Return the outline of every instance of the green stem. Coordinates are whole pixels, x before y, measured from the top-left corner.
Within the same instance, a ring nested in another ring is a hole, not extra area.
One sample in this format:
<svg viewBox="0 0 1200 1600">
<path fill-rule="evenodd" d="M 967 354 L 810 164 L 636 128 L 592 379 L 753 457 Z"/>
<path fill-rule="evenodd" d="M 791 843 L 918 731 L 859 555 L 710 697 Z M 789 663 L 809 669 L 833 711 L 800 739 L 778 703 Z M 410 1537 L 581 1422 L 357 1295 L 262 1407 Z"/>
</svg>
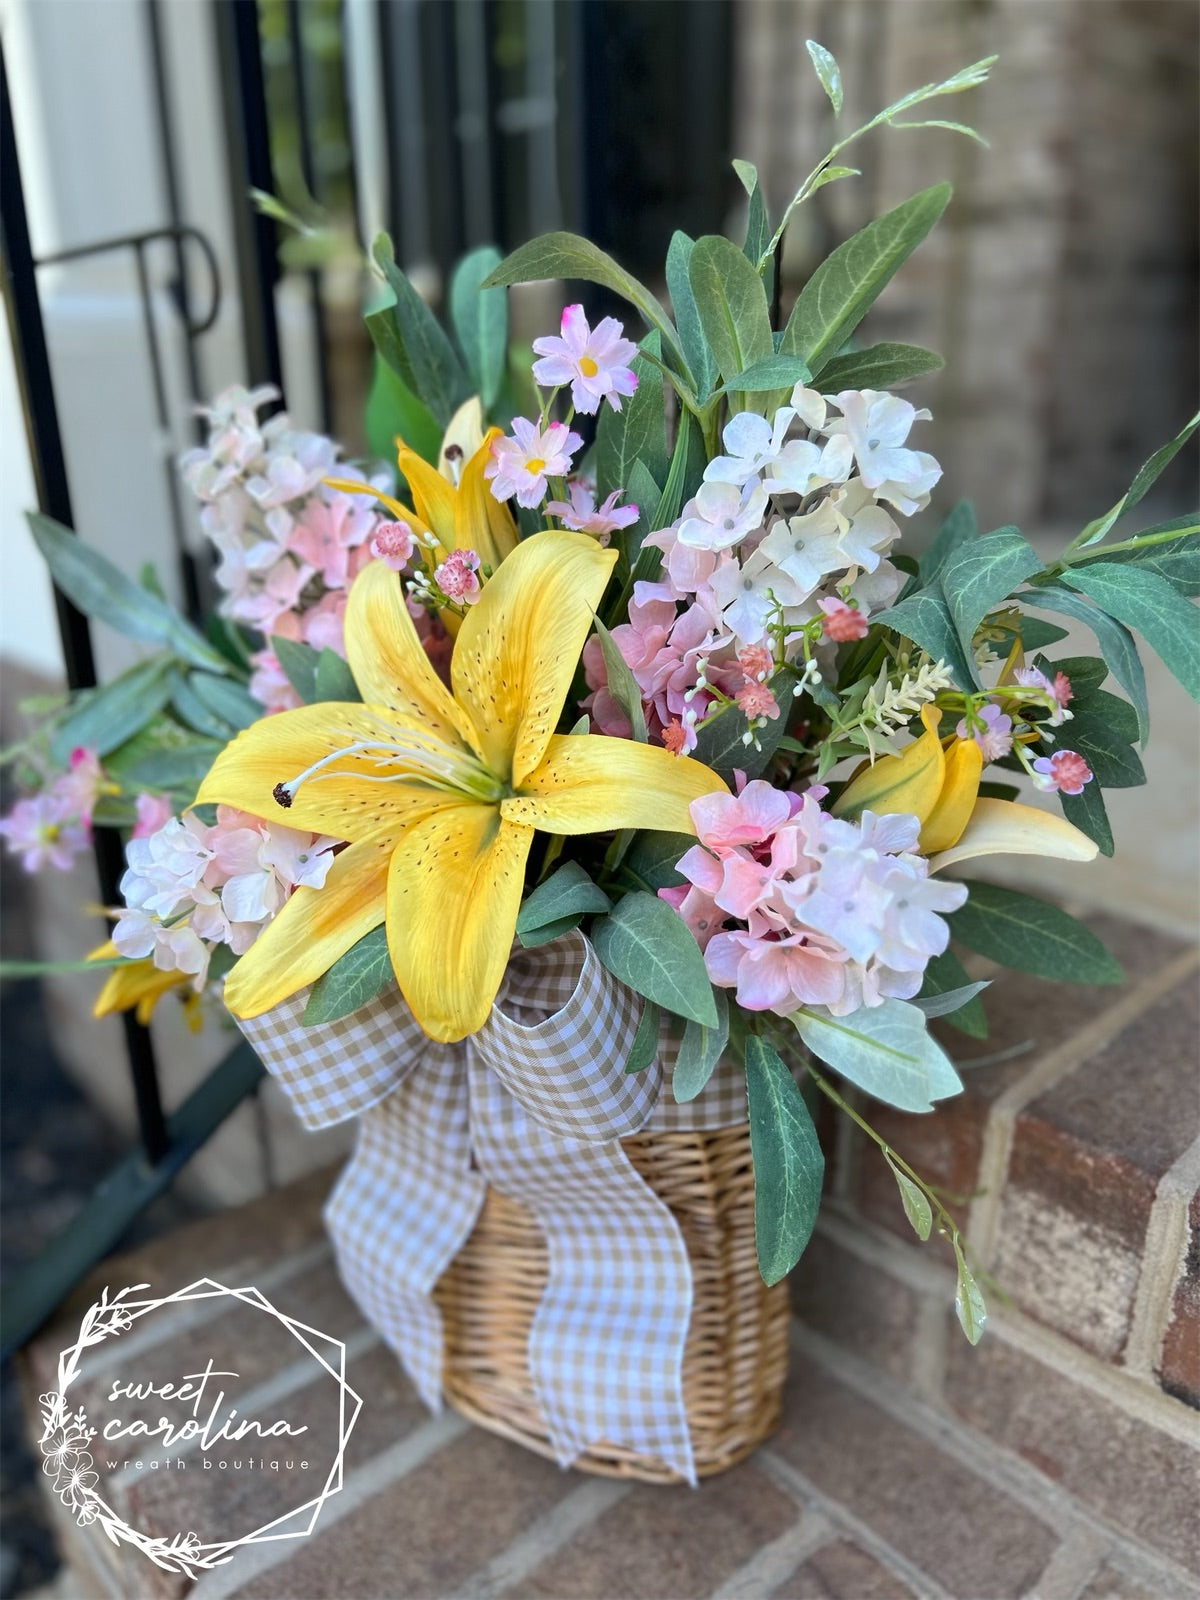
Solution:
<svg viewBox="0 0 1200 1600">
<path fill-rule="evenodd" d="M 1042 575 L 1052 577 L 1074 565 L 1091 560 L 1104 559 L 1114 553 L 1147 548 L 1180 539 L 1200 530 L 1200 523 L 1195 528 L 1171 529 L 1154 534 L 1137 536 L 1112 544 L 1100 544 L 1080 550 L 1076 555 L 1069 552 Z"/>
</svg>

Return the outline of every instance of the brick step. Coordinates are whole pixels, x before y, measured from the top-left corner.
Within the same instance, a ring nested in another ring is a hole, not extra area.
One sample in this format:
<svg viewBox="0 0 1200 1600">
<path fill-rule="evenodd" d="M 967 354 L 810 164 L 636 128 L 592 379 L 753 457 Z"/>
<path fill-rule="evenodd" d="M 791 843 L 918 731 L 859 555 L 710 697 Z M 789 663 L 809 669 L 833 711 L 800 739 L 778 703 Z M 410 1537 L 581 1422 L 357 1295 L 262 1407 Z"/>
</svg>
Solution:
<svg viewBox="0 0 1200 1600">
<path fill-rule="evenodd" d="M 192 1584 L 74 1522 L 51 1500 L 70 1569 L 62 1595 L 255 1600 L 447 1600 L 450 1596 L 690 1600 L 703 1595 L 791 1600 L 918 1596 L 957 1600 L 1146 1600 L 1200 1594 L 1196 1400 L 1196 1276 L 1187 1266 L 1187 1219 L 1195 1220 L 1192 997 L 1197 954 L 1169 940 L 1105 919 L 1095 925 L 1130 974 L 1125 989 L 1083 993 L 1006 975 L 992 992 L 993 1037 L 973 1054 L 1006 1056 L 966 1071 L 967 1095 L 930 1118 L 871 1118 L 926 1176 L 972 1198 L 958 1209 L 1013 1298 L 993 1305 L 989 1334 L 971 1351 L 953 1322 L 953 1282 L 941 1246 L 912 1240 L 887 1173 L 866 1141 L 840 1137 L 832 1166 L 832 1197 L 795 1280 L 792 1369 L 780 1433 L 748 1462 L 697 1490 L 622 1484 L 566 1472 L 447 1413 L 432 1418 L 339 1285 L 319 1220 L 329 1172 L 192 1226 L 106 1264 L 25 1352 L 23 1378 L 31 1413 L 101 1286 L 148 1282 L 162 1294 L 202 1276 L 259 1287 L 278 1309 L 346 1343 L 348 1385 L 366 1401 L 345 1451 L 343 1482 L 308 1538 L 255 1545 Z M 254 1394 L 312 1419 L 308 1449 L 332 1460 L 339 1422 L 310 1361 L 260 1314 L 228 1301 L 190 1312 L 131 1364 L 148 1375 L 189 1370 L 228 1353 Z M 195 1472 L 131 1469 L 108 1473 L 101 1489 L 139 1531 L 170 1536 L 200 1521 Z M 280 1513 L 278 1481 L 247 1472 L 203 1484 L 203 1516 L 246 1528 Z M 85 1366 L 80 1399 L 103 1390 L 115 1368 Z"/>
</svg>

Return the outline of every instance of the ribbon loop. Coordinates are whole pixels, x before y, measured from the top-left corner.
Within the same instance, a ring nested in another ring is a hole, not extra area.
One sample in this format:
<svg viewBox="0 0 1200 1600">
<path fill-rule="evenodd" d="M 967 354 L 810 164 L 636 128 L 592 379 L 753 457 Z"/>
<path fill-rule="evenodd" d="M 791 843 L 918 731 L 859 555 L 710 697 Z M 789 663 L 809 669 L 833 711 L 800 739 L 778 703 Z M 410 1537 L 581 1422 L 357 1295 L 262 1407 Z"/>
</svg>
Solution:
<svg viewBox="0 0 1200 1600">
<path fill-rule="evenodd" d="M 486 1025 L 472 1040 L 472 1047 L 537 1122 L 560 1137 L 589 1141 L 615 1140 L 637 1131 L 651 1115 L 661 1089 L 662 1069 L 656 1060 L 644 1073 L 628 1075 L 623 1071 L 639 1022 L 641 1002 L 603 967 L 587 939 L 576 931 L 536 949 L 514 951 L 502 989 Z"/>
</svg>

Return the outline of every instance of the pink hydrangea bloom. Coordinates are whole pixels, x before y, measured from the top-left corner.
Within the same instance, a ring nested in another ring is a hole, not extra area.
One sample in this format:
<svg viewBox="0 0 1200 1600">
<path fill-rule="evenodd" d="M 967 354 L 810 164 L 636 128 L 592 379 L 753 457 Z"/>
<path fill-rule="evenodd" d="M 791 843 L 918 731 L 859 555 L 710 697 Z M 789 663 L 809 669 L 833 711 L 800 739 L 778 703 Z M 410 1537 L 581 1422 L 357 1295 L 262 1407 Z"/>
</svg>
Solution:
<svg viewBox="0 0 1200 1600">
<path fill-rule="evenodd" d="M 533 364 L 533 378 L 542 387 L 557 387 L 570 382 L 574 409 L 584 415 L 594 414 L 605 399 L 616 412 L 621 409 L 621 396 L 633 395 L 637 386 L 637 377 L 627 364 L 638 354 L 636 345 L 624 338 L 622 324 L 607 316 L 591 330 L 581 305 L 570 305 L 562 312 L 560 337 L 548 336 L 534 339 L 532 349 L 542 358 Z"/>
<path fill-rule="evenodd" d="M 1001 707 L 989 702 L 979 709 L 978 715 L 984 724 L 983 728 L 971 728 L 965 719 L 959 722 L 956 730 L 958 738 L 962 740 L 973 738 L 979 747 L 985 762 L 999 760 L 1010 753 L 1012 746 L 1012 719 L 1001 711 Z"/>
<path fill-rule="evenodd" d="M 9 815 L 0 820 L 0 832 L 10 852 L 20 857 L 23 870 L 32 874 L 49 867 L 63 871 L 70 870 L 77 855 L 88 843 L 89 833 L 87 827 L 75 813 L 71 804 L 49 788 L 36 795 L 17 801 Z"/>
<path fill-rule="evenodd" d="M 591 534 L 604 546 L 608 543 L 613 532 L 633 524 L 639 516 L 639 508 L 634 504 L 618 507 L 616 503 L 621 491 L 616 489 L 597 507 L 591 490 L 582 480 L 574 479 L 568 484 L 569 502 L 548 502 L 544 510 L 549 514 L 559 517 L 567 528 Z"/>
<path fill-rule="evenodd" d="M 838 643 L 848 642 L 866 637 L 868 630 L 867 617 L 861 609 L 849 605 L 837 596 L 820 599 L 817 604 L 824 615 L 822 631 L 826 638 Z"/>
<path fill-rule="evenodd" d="M 1085 785 L 1093 780 L 1094 775 L 1082 756 L 1072 750 L 1057 750 L 1049 757 L 1043 756 L 1033 762 L 1034 780 L 1038 788 L 1046 792 L 1060 792 L 1072 796 L 1081 794 Z"/>
<path fill-rule="evenodd" d="M 352 576 L 351 563 L 352 552 L 367 543 L 378 526 L 378 519 L 368 500 L 324 488 L 305 502 L 289 533 L 286 545 L 302 566 L 319 575 L 327 588 L 346 589 Z"/>
<path fill-rule="evenodd" d="M 434 581 L 448 598 L 461 604 L 472 605 L 478 600 L 481 590 L 478 574 L 481 558 L 472 550 L 455 550 L 434 570 Z"/>
<path fill-rule="evenodd" d="M 570 472 L 572 457 L 582 444 L 581 436 L 569 430 L 564 423 L 552 421 L 543 428 L 525 418 L 518 417 L 513 420 L 513 436 L 496 438 L 492 445 L 492 459 L 485 465 L 484 476 L 490 483 L 493 496 L 502 501 L 515 496 L 519 505 L 530 509 L 538 506 L 545 497 L 548 477 L 566 476 Z"/>
</svg>

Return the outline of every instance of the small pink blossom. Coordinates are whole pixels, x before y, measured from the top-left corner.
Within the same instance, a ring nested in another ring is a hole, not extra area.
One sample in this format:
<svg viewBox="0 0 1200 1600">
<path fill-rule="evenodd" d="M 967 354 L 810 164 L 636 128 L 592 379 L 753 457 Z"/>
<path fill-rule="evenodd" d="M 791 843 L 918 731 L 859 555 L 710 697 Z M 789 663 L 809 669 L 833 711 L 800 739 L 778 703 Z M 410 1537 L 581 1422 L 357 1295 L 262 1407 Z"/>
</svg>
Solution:
<svg viewBox="0 0 1200 1600">
<path fill-rule="evenodd" d="M 549 514 L 559 517 L 567 528 L 596 536 L 602 545 L 607 545 L 613 532 L 637 522 L 639 508 L 632 504 L 621 507 L 615 505 L 621 490 L 614 490 L 597 508 L 593 495 L 587 485 L 579 479 L 572 479 L 568 486 L 570 502 L 548 502 L 544 510 Z"/>
<path fill-rule="evenodd" d="M 373 557 L 385 562 L 392 571 L 401 571 L 408 565 L 414 552 L 415 544 L 411 527 L 404 521 L 383 522 L 377 526 L 370 543 L 370 550 Z"/>
<path fill-rule="evenodd" d="M 688 753 L 695 748 L 698 742 L 694 724 L 690 723 L 685 726 L 678 719 L 674 719 L 664 728 L 661 735 L 663 746 L 674 755 L 679 756 Z"/>
<path fill-rule="evenodd" d="M 770 651 L 761 644 L 743 646 L 737 653 L 737 663 L 748 680 L 762 682 L 770 675 L 774 665 L 774 659 Z"/>
<path fill-rule="evenodd" d="M 533 365 L 533 378 L 543 387 L 555 387 L 571 383 L 573 407 L 581 414 L 593 415 L 605 399 L 616 412 L 621 409 L 621 396 L 633 395 L 638 379 L 628 365 L 637 353 L 636 345 L 624 338 L 622 325 L 611 317 L 603 318 L 593 331 L 580 304 L 565 307 L 561 320 L 561 337 L 548 336 L 534 340 L 532 348 L 542 358 Z"/>
<path fill-rule="evenodd" d="M 1053 755 L 1036 759 L 1033 763 L 1036 787 L 1046 792 L 1059 792 L 1072 796 L 1081 794 L 1085 785 L 1093 780 L 1094 775 L 1084 759 L 1078 753 L 1068 750 L 1058 750 Z"/>
<path fill-rule="evenodd" d="M 780 715 L 780 708 L 770 689 L 764 684 L 751 681 L 738 691 L 734 698 L 738 707 L 750 722 L 760 718 L 775 719 Z"/>
<path fill-rule="evenodd" d="M 54 794 L 61 802 L 64 813 L 78 817 L 85 828 L 89 827 L 96 801 L 105 790 L 113 793 L 113 787 L 109 785 L 95 749 L 77 747 L 70 752 L 68 772 L 57 777 L 52 786 Z"/>
<path fill-rule="evenodd" d="M 564 423 L 552 421 L 543 428 L 525 418 L 518 417 L 513 420 L 513 436 L 496 438 L 492 445 L 492 460 L 485 465 L 484 476 L 490 481 L 493 497 L 503 501 L 515 496 L 519 504 L 527 509 L 537 507 L 545 497 L 548 477 L 565 476 L 570 472 L 572 457 L 582 444 L 582 437 L 568 429 Z"/>
<path fill-rule="evenodd" d="M 455 550 L 434 570 L 434 581 L 448 598 L 459 603 L 470 605 L 477 601 L 481 592 L 481 586 L 477 575 L 481 558 L 472 550 Z"/>
<path fill-rule="evenodd" d="M 1000 707 L 990 702 L 980 707 L 977 715 L 984 724 L 982 728 L 972 728 L 964 718 L 959 722 L 956 730 L 958 738 L 965 741 L 973 738 L 979 747 L 985 762 L 997 761 L 1010 753 L 1012 746 L 1012 719 L 1007 715 L 1003 714 Z"/>
<path fill-rule="evenodd" d="M 10 852 L 20 856 L 23 869 L 32 875 L 48 866 L 63 871 L 70 870 L 77 853 L 88 843 L 88 829 L 51 788 L 35 796 L 19 800 L 8 817 L 0 820 L 0 831 Z"/>
<path fill-rule="evenodd" d="M 132 839 L 145 839 L 158 832 L 172 815 L 171 801 L 165 796 L 142 792 L 137 795 L 135 803 L 136 821 L 131 834 Z"/>
<path fill-rule="evenodd" d="M 1074 696 L 1069 678 L 1063 672 L 1058 672 L 1052 681 L 1037 667 L 1024 667 L 1017 670 L 1014 675 L 1015 681 L 1022 686 L 1042 692 L 1053 713 L 1049 721 L 1049 726 L 1057 726 L 1071 717 L 1065 708 Z"/>
<path fill-rule="evenodd" d="M 866 616 L 862 610 L 849 605 L 839 597 L 826 597 L 817 602 L 824 615 L 822 633 L 832 641 L 839 643 L 857 640 L 865 637 L 868 632 L 868 624 Z"/>
<path fill-rule="evenodd" d="M 711 896 L 700 889 L 690 885 L 686 887 L 665 888 L 659 891 L 659 897 L 665 900 L 675 908 L 695 938 L 701 950 L 705 950 L 708 944 L 721 927 L 725 919 L 725 913 L 717 907 Z"/>
</svg>

